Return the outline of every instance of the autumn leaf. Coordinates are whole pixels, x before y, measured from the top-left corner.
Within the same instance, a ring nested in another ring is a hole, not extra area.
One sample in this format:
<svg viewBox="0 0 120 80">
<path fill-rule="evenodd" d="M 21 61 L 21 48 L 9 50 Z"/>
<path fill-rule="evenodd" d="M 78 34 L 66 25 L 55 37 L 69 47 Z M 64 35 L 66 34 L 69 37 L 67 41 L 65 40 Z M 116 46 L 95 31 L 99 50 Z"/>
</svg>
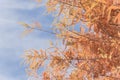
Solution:
<svg viewBox="0 0 120 80">
<path fill-rule="evenodd" d="M 55 35 L 56 40 L 61 42 L 53 46 L 54 41 L 50 42 L 51 46 L 48 48 L 43 50 L 43 49 L 38 50 L 34 49 L 28 51 L 30 52 L 24 52 L 27 54 L 25 58 L 26 62 L 27 65 L 31 72 L 28 73 L 30 73 L 34 70 L 38 75 L 42 76 L 42 80 L 82 80 L 80 79 L 87 80 L 116 80 L 120 80 L 119 76 L 120 70 L 118 69 L 120 66 L 120 31 L 119 27 L 120 21 L 120 13 L 119 0 L 48 0 L 46 4 L 47 10 L 50 14 L 51 15 L 53 15 L 55 19 L 54 19 L 52 31 L 53 31 L 52 35 Z M 42 26 L 40 25 L 45 24 L 47 23 L 43 23 L 35 22 L 34 25 L 30 26 L 26 23 L 22 23 L 23 26 L 32 28 L 33 29 L 37 28 L 37 29 L 41 31 L 41 27 L 38 28 L 37 26 Z M 40 74 L 36 72 L 40 70 L 43 69 L 44 67 L 44 69 Z"/>
<path fill-rule="evenodd" d="M 19 22 L 19 24 L 20 24 L 26 28 L 30 27 L 30 25 L 28 25 L 28 24 L 23 22 Z"/>
</svg>

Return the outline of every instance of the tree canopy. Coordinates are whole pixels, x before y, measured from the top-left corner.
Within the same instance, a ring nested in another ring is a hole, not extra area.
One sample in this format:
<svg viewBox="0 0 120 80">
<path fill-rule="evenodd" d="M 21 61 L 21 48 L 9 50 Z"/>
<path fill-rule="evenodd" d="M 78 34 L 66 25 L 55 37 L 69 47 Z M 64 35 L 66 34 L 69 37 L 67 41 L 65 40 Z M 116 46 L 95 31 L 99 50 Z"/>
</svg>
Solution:
<svg viewBox="0 0 120 80">
<path fill-rule="evenodd" d="M 47 0 L 46 5 L 47 12 L 55 15 L 55 19 L 53 23 L 53 29 L 50 33 L 54 34 L 58 38 L 62 40 L 62 47 L 57 46 L 54 42 L 51 42 L 51 45 L 49 49 L 43 50 L 42 49 L 38 50 L 34 49 L 25 51 L 25 61 L 28 65 L 28 69 L 27 69 L 30 76 L 39 77 L 43 80 L 120 80 L 120 0 Z M 31 30 L 38 29 L 42 31 L 42 28 L 34 27 L 27 25 L 29 24 L 24 24 L 28 30 Z M 46 68 L 40 73 L 39 74 L 39 70 L 43 67 Z M 38 0 L 39 3 L 42 0 Z M 82 25 L 80 24 L 84 24 L 84 26 Z M 38 27 L 38 22 L 37 25 Z"/>
</svg>

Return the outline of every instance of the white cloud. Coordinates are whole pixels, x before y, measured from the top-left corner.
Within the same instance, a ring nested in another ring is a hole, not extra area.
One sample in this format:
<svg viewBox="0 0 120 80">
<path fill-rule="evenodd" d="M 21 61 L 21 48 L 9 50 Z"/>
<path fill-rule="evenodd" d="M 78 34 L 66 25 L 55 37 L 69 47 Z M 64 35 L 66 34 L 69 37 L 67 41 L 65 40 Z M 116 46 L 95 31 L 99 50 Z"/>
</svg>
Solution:
<svg viewBox="0 0 120 80">
<path fill-rule="evenodd" d="M 14 78 L 14 77 L 5 76 L 5 75 L 0 74 L 0 80 L 18 80 L 18 79 Z M 19 80 L 20 80 L 20 79 Z"/>
<path fill-rule="evenodd" d="M 37 7 L 36 3 L 32 1 L 28 0 L 0 0 L 0 51 L 0 60 L 1 62 L 0 67 L 0 71 L 5 73 L 0 74 L 0 80 L 25 80 L 22 78 L 26 78 L 24 77 L 26 76 L 21 74 L 25 74 L 23 72 L 16 74 L 17 73 L 15 69 L 16 67 L 18 72 L 23 70 L 20 69 L 22 68 L 18 68 L 18 64 L 20 64 L 21 63 L 19 59 L 20 55 L 22 55 L 23 51 L 24 50 L 32 48 L 34 48 L 36 49 L 49 47 L 49 40 L 41 37 L 42 36 L 39 36 L 35 37 L 34 35 L 30 35 L 22 39 L 20 37 L 21 32 L 22 34 L 23 28 L 19 28 L 21 27 L 17 24 L 18 21 L 22 19 L 23 21 L 26 17 L 23 12 L 19 13 L 21 15 L 17 15 L 19 14 L 14 12 L 16 9 L 17 11 L 21 10 L 21 9 L 26 11 L 34 9 Z M 23 76 L 18 76 L 21 75 L 22 75 Z M 34 34 L 33 32 L 32 34 Z M 19 77 L 16 77 L 17 76 Z"/>
<path fill-rule="evenodd" d="M 0 9 L 16 9 L 29 10 L 34 9 L 41 6 L 45 6 L 45 3 L 49 0 L 44 0 L 40 3 L 38 3 L 34 0 L 0 0 Z"/>
<path fill-rule="evenodd" d="M 35 2 L 33 1 L 27 0 L 23 1 L 17 0 L 0 0 L 0 9 L 29 9 L 27 10 L 33 9 L 37 7 Z"/>
<path fill-rule="evenodd" d="M 0 48 L 16 48 L 16 47 L 24 49 L 37 48 L 37 49 L 40 48 L 46 48 L 44 47 L 49 46 L 49 40 L 41 38 L 42 39 L 38 38 L 37 38 L 33 36 L 29 35 L 30 36 L 32 37 L 27 37 L 26 35 L 26 37 L 22 39 L 21 37 L 20 39 L 20 34 L 14 35 L 16 33 L 6 33 L 8 32 L 4 33 L 0 35 L 2 39 L 0 39 Z"/>
</svg>

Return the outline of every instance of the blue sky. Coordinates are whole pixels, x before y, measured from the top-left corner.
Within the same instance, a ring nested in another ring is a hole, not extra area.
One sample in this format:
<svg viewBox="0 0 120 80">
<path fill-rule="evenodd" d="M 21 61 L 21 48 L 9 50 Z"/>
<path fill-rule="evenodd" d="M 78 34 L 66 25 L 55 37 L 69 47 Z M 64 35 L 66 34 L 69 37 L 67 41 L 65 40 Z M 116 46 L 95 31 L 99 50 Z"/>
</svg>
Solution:
<svg viewBox="0 0 120 80">
<path fill-rule="evenodd" d="M 46 48 L 49 46 L 49 40 L 53 40 L 53 38 L 54 36 L 47 33 L 42 32 L 38 31 L 35 31 L 31 33 L 23 38 L 20 37 L 20 36 L 24 29 L 21 25 L 18 24 L 18 22 L 24 22 L 31 23 L 34 21 L 40 21 L 44 27 L 44 28 L 48 29 L 48 26 L 49 28 L 51 21 L 54 19 L 50 15 L 46 16 L 43 15 L 44 10 L 45 12 L 44 3 L 43 5 L 42 3 L 40 8 L 37 7 L 37 3 L 34 2 L 34 0 L 0 0 L 0 80 L 28 80 L 26 76 L 25 70 L 25 66 L 21 65 L 22 59 L 21 57 L 24 52 L 24 50 L 35 48 L 35 49 Z"/>
</svg>

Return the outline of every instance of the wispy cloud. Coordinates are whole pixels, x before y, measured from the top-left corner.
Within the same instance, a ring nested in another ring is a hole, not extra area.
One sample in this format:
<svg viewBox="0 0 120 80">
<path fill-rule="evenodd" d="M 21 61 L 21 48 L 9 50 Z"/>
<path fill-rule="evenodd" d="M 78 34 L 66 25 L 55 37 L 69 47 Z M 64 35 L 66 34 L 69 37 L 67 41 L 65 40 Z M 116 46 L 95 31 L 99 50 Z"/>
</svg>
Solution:
<svg viewBox="0 0 120 80">
<path fill-rule="evenodd" d="M 0 79 L 3 80 L 16 80 L 16 78 L 12 77 L 10 77 L 0 74 Z"/>
<path fill-rule="evenodd" d="M 38 17 L 40 14 L 36 12 L 36 2 L 32 2 L 35 0 L 0 0 L 0 80 L 26 80 L 26 76 L 24 71 L 24 67 L 20 66 L 19 64 L 21 63 L 22 59 L 20 57 L 22 54 L 24 50 L 34 48 L 38 49 L 43 48 L 47 48 L 48 45 L 49 47 L 49 40 L 46 38 L 44 38 L 50 36 L 44 33 L 44 35 L 40 35 L 43 33 L 38 31 L 37 31 L 33 33 L 31 34 L 33 35 L 29 35 L 22 39 L 21 40 L 20 35 L 24 29 L 19 25 L 16 23 L 19 21 L 26 21 L 30 22 L 31 21 L 33 17 L 37 18 L 37 20 L 41 20 L 42 23 L 44 23 L 46 17 L 40 17 L 43 19 L 38 19 Z M 51 18 L 48 18 L 46 22 L 52 21 L 51 20 Z M 50 24 L 45 24 L 45 26 L 48 26 Z M 34 16 L 35 14 L 37 16 Z M 43 3 L 42 5 L 44 6 Z"/>
<path fill-rule="evenodd" d="M 0 5 L 0 9 L 29 9 L 27 10 L 33 9 L 37 7 L 35 2 L 34 1 L 26 0 L 20 0 L 22 1 L 18 0 L 10 0 L 12 1 L 6 0 L 1 0 L 0 3 L 3 5 Z"/>
</svg>

